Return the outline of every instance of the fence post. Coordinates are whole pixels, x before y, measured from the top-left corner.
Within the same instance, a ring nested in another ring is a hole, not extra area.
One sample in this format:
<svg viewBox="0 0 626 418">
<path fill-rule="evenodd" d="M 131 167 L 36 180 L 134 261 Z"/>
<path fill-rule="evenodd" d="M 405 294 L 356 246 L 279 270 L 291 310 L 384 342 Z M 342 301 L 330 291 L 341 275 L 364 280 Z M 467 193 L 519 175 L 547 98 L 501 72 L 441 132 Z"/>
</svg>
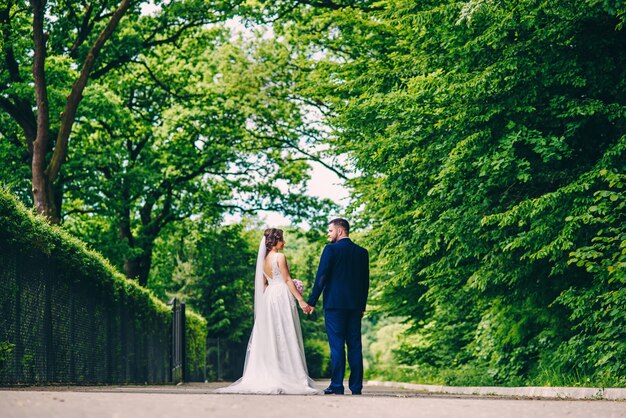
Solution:
<svg viewBox="0 0 626 418">
<path fill-rule="evenodd" d="M 179 305 L 180 315 L 180 354 L 181 360 L 180 364 L 181 370 L 182 382 L 189 381 L 188 372 L 186 352 L 186 305 L 182 301 Z"/>
<path fill-rule="evenodd" d="M 179 302 L 176 298 L 172 298 L 167 304 L 172 306 L 172 336 L 170 361 L 172 381 L 174 383 L 181 383 L 187 380 L 186 353 L 186 340 L 185 331 L 186 327 L 185 320 L 185 303 Z"/>
<path fill-rule="evenodd" d="M 220 381 L 222 380 L 221 359 L 221 354 L 220 339 L 218 336 L 217 341 L 217 380 Z"/>
</svg>

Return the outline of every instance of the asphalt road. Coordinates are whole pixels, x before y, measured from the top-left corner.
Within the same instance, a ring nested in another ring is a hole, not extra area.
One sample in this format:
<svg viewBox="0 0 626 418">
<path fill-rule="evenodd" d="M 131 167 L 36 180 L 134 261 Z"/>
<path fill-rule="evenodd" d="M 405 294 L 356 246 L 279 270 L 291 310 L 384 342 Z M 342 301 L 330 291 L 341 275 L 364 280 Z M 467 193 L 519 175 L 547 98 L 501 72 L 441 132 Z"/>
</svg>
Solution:
<svg viewBox="0 0 626 418">
<path fill-rule="evenodd" d="M 244 417 L 265 418 L 296 417 L 319 418 L 348 418 L 357 417 L 386 418 L 422 417 L 435 418 L 499 418 L 514 417 L 543 418 L 561 417 L 576 418 L 601 418 L 626 417 L 626 402 L 614 401 L 593 401 L 539 400 L 427 395 L 404 389 L 365 387 L 363 396 L 337 395 L 302 396 L 226 395 L 212 394 L 216 384 L 194 384 L 178 386 L 122 386 L 100 387 L 49 387 L 0 390 L 0 416 L 4 418 L 28 418 L 51 417 L 74 418 L 80 417 L 99 418 L 145 418 Z"/>
</svg>

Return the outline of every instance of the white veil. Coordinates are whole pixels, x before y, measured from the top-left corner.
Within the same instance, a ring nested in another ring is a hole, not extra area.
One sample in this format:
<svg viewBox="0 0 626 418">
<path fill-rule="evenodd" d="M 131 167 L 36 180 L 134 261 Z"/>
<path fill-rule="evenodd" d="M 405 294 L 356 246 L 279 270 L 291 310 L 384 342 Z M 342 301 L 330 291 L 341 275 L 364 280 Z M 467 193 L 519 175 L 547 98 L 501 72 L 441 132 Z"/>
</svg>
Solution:
<svg viewBox="0 0 626 418">
<path fill-rule="evenodd" d="M 263 302 L 263 294 L 265 289 L 264 266 L 264 262 L 267 253 L 265 236 L 263 236 L 259 247 L 258 252 L 255 275 L 255 284 L 254 307 L 254 317 L 256 321 L 258 315 L 261 311 L 261 307 Z"/>
</svg>

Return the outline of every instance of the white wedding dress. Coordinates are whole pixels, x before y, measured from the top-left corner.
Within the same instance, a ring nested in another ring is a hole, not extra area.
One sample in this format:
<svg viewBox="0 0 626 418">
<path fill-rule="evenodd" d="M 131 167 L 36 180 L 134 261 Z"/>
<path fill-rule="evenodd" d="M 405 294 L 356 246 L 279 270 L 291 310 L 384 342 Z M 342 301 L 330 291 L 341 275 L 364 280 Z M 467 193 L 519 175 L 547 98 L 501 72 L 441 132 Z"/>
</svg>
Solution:
<svg viewBox="0 0 626 418">
<path fill-rule="evenodd" d="M 268 283 L 258 298 L 255 299 L 255 321 L 247 349 L 243 375 L 239 380 L 227 387 L 217 389 L 216 393 L 280 394 L 321 394 L 314 381 L 308 376 L 301 330 L 296 302 L 279 270 L 276 254 L 271 254 L 272 277 L 268 276 L 261 270 Z M 259 286 L 257 279 L 257 291 Z"/>
</svg>

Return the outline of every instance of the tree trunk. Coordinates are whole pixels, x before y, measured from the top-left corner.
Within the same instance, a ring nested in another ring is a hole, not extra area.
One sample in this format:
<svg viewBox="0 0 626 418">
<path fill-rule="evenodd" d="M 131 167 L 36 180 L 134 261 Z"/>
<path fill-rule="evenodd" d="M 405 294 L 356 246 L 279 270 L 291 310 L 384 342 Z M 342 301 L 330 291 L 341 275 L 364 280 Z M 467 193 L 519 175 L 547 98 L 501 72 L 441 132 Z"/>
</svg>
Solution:
<svg viewBox="0 0 626 418">
<path fill-rule="evenodd" d="M 47 0 L 30 0 L 33 11 L 34 54 L 33 65 L 33 73 L 36 97 L 37 119 L 37 133 L 33 143 L 32 174 L 32 190 L 35 208 L 37 212 L 47 217 L 51 223 L 60 223 L 62 196 L 57 195 L 62 191 L 61 187 L 55 187 L 55 182 L 66 157 L 69 139 L 79 105 L 91 71 L 102 48 L 115 30 L 123 16 L 130 6 L 130 0 L 123 0 L 109 21 L 92 46 L 85 60 L 79 77 L 75 82 L 67 99 L 64 110 L 61 115 L 61 121 L 49 165 L 46 168 L 46 155 L 50 138 L 50 129 L 49 108 L 45 75 L 46 37 L 43 30 L 46 5 Z"/>
<path fill-rule="evenodd" d="M 52 221 L 55 210 L 53 205 L 54 199 L 50 199 L 54 194 L 52 187 L 47 181 L 45 170 L 46 165 L 45 158 L 50 135 L 49 107 L 45 74 L 46 38 L 43 30 L 46 1 L 30 0 L 33 11 L 33 28 L 34 48 L 33 73 L 35 89 L 37 113 L 37 128 L 36 135 L 33 145 L 32 172 L 32 190 L 35 208 L 37 212 L 47 217 Z"/>
<path fill-rule="evenodd" d="M 150 273 L 154 243 L 158 233 L 146 233 L 146 231 L 141 231 L 146 235 L 140 236 L 136 240 L 132 233 L 130 218 L 130 209 L 128 201 L 129 195 L 123 184 L 122 196 L 124 206 L 120 217 L 119 230 L 119 236 L 121 241 L 127 241 L 128 246 L 133 250 L 138 248 L 141 249 L 141 254 L 136 256 L 125 255 L 124 270 L 126 277 L 137 280 L 140 285 L 145 287 Z"/>
<path fill-rule="evenodd" d="M 140 255 L 130 255 L 125 256 L 124 269 L 126 277 L 137 280 L 141 286 L 146 287 L 151 268 L 154 243 L 156 235 L 145 236 L 138 239 L 134 240 L 131 234 L 130 227 L 130 223 L 123 220 L 120 225 L 120 237 L 123 239 L 128 239 L 128 243 L 132 250 L 141 249 Z"/>
<path fill-rule="evenodd" d="M 141 255 L 131 258 L 127 258 L 124 264 L 124 268 L 126 276 L 133 279 L 136 279 L 141 286 L 146 287 L 151 267 L 153 242 L 151 242 L 143 251 Z"/>
</svg>

